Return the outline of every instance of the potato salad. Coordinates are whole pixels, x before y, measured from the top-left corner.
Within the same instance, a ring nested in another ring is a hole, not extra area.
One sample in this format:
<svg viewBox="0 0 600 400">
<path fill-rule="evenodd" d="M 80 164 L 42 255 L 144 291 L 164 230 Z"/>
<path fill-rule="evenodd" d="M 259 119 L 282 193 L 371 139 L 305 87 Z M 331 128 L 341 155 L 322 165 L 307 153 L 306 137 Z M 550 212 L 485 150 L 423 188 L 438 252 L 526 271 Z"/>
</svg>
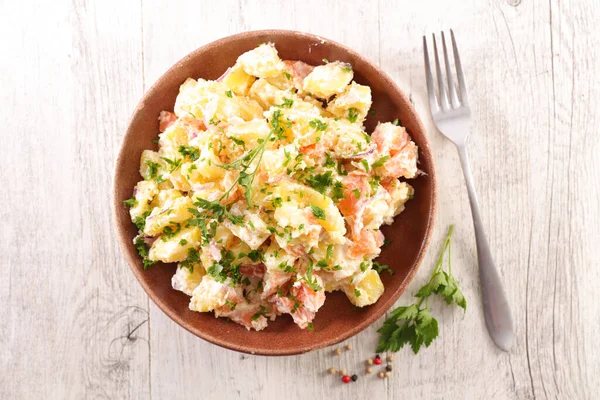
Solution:
<svg viewBox="0 0 600 400">
<path fill-rule="evenodd" d="M 178 263 L 171 285 L 190 297 L 189 309 L 200 312 L 214 312 L 215 317 L 225 317 L 249 329 L 262 330 L 278 316 L 286 314 L 301 328 L 313 329 L 312 321 L 325 300 L 327 292 L 342 290 L 354 306 L 362 307 L 375 303 L 385 290 L 379 275 L 383 267 L 373 261 L 380 253 L 384 240 L 380 227 L 393 221 L 413 195 L 413 189 L 405 180 L 416 177 L 418 148 L 398 121 L 380 122 L 372 133 L 366 133 L 363 123 L 371 107 L 371 89 L 353 81 L 353 66 L 344 62 L 324 60 L 323 65 L 313 66 L 300 61 L 281 60 L 274 44 L 263 44 L 243 54 L 218 80 L 188 79 L 182 84 L 172 111 L 162 111 L 158 117 L 159 132 L 158 151 L 145 150 L 141 156 L 140 173 L 142 177 L 133 190 L 133 197 L 126 201 L 132 220 L 140 231 L 134 242 L 146 269 L 156 262 Z"/>
</svg>

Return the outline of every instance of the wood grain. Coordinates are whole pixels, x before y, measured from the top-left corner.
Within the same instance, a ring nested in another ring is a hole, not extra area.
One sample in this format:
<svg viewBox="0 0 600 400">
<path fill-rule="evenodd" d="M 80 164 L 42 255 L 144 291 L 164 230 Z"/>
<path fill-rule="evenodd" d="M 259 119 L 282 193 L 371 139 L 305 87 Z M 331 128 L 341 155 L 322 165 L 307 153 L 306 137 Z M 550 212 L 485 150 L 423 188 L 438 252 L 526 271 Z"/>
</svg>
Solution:
<svg viewBox="0 0 600 400">
<path fill-rule="evenodd" d="M 0 85 L 3 91 L 0 115 L 5 127 L 0 148 L 0 171 L 5 190 L 0 191 L 0 249 L 3 253 L 0 276 L 0 398 L 117 398 L 164 399 L 306 398 L 351 399 L 378 398 L 593 399 L 600 388 L 600 349 L 595 343 L 600 334 L 600 304 L 596 295 L 600 254 L 600 128 L 600 46 L 596 35 L 600 6 L 595 0 L 505 1 L 430 1 L 400 3 L 389 0 L 349 2 L 307 0 L 300 2 L 251 1 L 179 2 L 175 5 L 154 0 L 89 2 L 79 0 L 36 4 L 2 2 Z M 325 373 L 331 365 L 359 373 L 375 346 L 379 322 L 349 341 L 355 349 L 334 357 L 329 349 L 300 356 L 275 358 L 247 356 L 210 345 L 179 328 L 150 303 L 130 273 L 114 239 L 109 204 L 113 162 L 131 111 L 144 91 L 172 64 L 196 47 L 235 32 L 266 28 L 283 28 L 310 32 L 344 43 L 381 65 L 411 97 L 428 129 L 439 173 L 439 212 L 431 250 L 411 287 L 399 302 L 404 305 L 427 276 L 448 224 L 455 223 L 454 266 L 469 303 L 466 315 L 434 301 L 433 309 L 440 323 L 440 338 L 416 357 L 406 348 L 395 356 L 393 378 L 386 382 L 369 375 L 348 386 Z M 434 129 L 427 105 L 420 36 L 452 27 L 457 37 L 474 112 L 469 149 L 487 236 L 506 285 L 517 328 L 517 341 L 511 353 L 498 352 L 487 335 L 481 312 L 474 237 L 464 182 L 455 148 Z"/>
</svg>

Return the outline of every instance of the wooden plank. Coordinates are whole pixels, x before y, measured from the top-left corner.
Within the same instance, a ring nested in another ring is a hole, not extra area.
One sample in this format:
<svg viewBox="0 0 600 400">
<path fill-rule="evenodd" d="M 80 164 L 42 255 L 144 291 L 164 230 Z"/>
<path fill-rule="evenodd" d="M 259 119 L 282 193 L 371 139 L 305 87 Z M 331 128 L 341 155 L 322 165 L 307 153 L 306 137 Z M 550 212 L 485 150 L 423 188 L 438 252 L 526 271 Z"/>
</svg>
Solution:
<svg viewBox="0 0 600 400">
<path fill-rule="evenodd" d="M 46 3 L 1 3 L 3 22 L 0 26 L 4 41 L 0 80 L 3 91 L 3 106 L 0 111 L 4 125 L 3 143 L 0 147 L 2 179 L 5 189 L 0 192 L 3 227 L 0 234 L 3 261 L 0 270 L 0 300 L 1 304 L 0 345 L 0 398 L 147 398 L 149 394 L 149 359 L 147 317 L 147 299 L 126 266 L 113 232 L 110 204 L 113 163 L 130 114 L 142 93 L 141 66 L 141 12 L 139 4 L 110 1 L 100 3 L 55 1 Z"/>
</svg>

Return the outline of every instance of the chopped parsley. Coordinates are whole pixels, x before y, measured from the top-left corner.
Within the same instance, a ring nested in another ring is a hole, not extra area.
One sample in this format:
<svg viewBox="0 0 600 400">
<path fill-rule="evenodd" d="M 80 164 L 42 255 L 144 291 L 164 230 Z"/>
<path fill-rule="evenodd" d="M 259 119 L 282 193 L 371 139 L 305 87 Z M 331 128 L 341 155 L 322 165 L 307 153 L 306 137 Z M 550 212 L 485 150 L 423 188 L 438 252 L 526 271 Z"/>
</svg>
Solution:
<svg viewBox="0 0 600 400">
<path fill-rule="evenodd" d="M 259 305 L 259 310 L 251 317 L 252 321 L 255 321 L 265 314 L 266 309 L 263 305 Z"/>
<path fill-rule="evenodd" d="M 228 138 L 236 144 L 240 146 L 241 146 L 245 151 L 246 147 L 245 141 L 242 140 L 234 137 L 230 137 Z"/>
<path fill-rule="evenodd" d="M 233 96 L 233 94 L 231 90 L 227 90 L 225 93 L 227 97 L 232 98 Z"/>
<path fill-rule="evenodd" d="M 178 152 L 183 155 L 182 156 L 186 157 L 186 156 L 190 158 L 192 161 L 196 161 L 199 157 L 200 153 L 199 149 L 192 146 L 185 145 L 181 145 L 180 147 L 179 145 Z"/>
<path fill-rule="evenodd" d="M 322 290 L 322 288 L 318 283 L 317 278 L 312 276 L 313 270 L 313 264 L 312 260 L 309 260 L 309 264 L 307 268 L 306 275 L 303 279 L 306 284 L 314 291 L 316 292 Z"/>
<path fill-rule="evenodd" d="M 326 216 L 325 211 L 321 208 L 313 204 L 310 205 L 313 214 L 315 217 L 316 218 L 322 220 L 326 220 Z"/>
<path fill-rule="evenodd" d="M 171 168 L 170 168 L 169 172 L 171 173 L 181 167 L 183 159 L 178 159 L 172 160 L 168 158 L 164 157 L 161 157 L 161 159 L 168 163 Z"/>
<path fill-rule="evenodd" d="M 146 211 L 142 216 L 138 216 L 134 219 L 134 223 L 136 226 L 140 231 L 144 229 L 146 221 L 146 218 L 150 215 L 150 211 Z"/>
<path fill-rule="evenodd" d="M 264 256 L 262 252 L 258 250 L 252 250 L 247 255 L 253 262 L 264 261 Z"/>
<path fill-rule="evenodd" d="M 329 62 L 330 61 L 326 58 L 324 58 L 322 59 L 323 63 L 328 64 Z"/>
<path fill-rule="evenodd" d="M 283 199 L 281 197 L 277 197 L 273 199 L 271 203 L 274 209 L 275 208 L 279 207 L 282 205 Z"/>
<path fill-rule="evenodd" d="M 367 160 L 362 158 L 361 163 L 363 166 L 366 172 L 369 172 L 369 164 Z"/>
<path fill-rule="evenodd" d="M 316 174 L 308 177 L 304 180 L 308 185 L 323 195 L 327 189 L 327 188 L 331 186 L 333 182 L 332 175 L 332 171 L 328 171 L 322 174 Z"/>
<path fill-rule="evenodd" d="M 383 156 L 374 162 L 371 166 L 373 168 L 377 168 L 383 166 L 387 160 L 389 160 L 390 157 L 386 155 L 387 156 Z"/>
<path fill-rule="evenodd" d="M 335 161 L 334 161 L 329 152 L 326 152 L 326 159 L 324 165 L 324 167 L 329 168 L 335 167 L 336 165 Z"/>
<path fill-rule="evenodd" d="M 226 299 L 225 304 L 226 305 L 230 308 L 231 311 L 234 311 L 237 305 L 237 303 L 235 302 L 233 302 L 228 299 Z"/>
<path fill-rule="evenodd" d="M 348 119 L 351 123 L 355 123 L 357 120 L 359 114 L 357 109 L 352 107 L 348 111 Z"/>
<path fill-rule="evenodd" d="M 137 206 L 138 202 L 134 195 L 131 198 L 124 201 L 123 203 L 127 206 L 131 208 Z"/>
<path fill-rule="evenodd" d="M 290 80 L 292 76 L 291 75 L 290 73 L 286 72 L 284 72 L 284 76 L 289 80 Z"/>
<path fill-rule="evenodd" d="M 333 254 L 333 244 L 329 244 L 326 251 L 326 260 L 330 260 Z"/>
<path fill-rule="evenodd" d="M 333 189 L 331 199 L 336 203 L 345 198 L 346 196 L 343 191 L 344 186 L 340 181 L 336 181 L 333 186 Z"/>
<path fill-rule="evenodd" d="M 357 298 L 361 296 L 361 291 L 355 288 L 354 291 L 355 298 L 356 296 Z"/>
<path fill-rule="evenodd" d="M 358 190 L 360 189 L 355 189 L 352 191 L 356 199 L 360 199 L 361 195 L 360 191 Z"/>
<path fill-rule="evenodd" d="M 399 125 L 399 120 L 397 117 L 392 123 L 397 126 Z"/>
<path fill-rule="evenodd" d="M 199 264 L 200 262 L 200 254 L 197 250 L 193 248 L 189 248 L 188 251 L 188 256 L 186 260 L 182 261 L 179 265 L 182 267 L 188 268 L 189 272 L 193 273 L 194 268 L 194 264 Z"/>
<path fill-rule="evenodd" d="M 279 105 L 278 106 L 278 107 L 285 108 L 290 108 L 292 107 L 294 102 L 293 99 L 289 99 L 284 97 L 283 99 L 283 103 Z"/>
<path fill-rule="evenodd" d="M 318 131 L 325 131 L 327 128 L 327 123 L 324 122 L 317 119 L 316 119 L 309 121 L 309 126 L 317 130 Z"/>
<path fill-rule="evenodd" d="M 161 167 L 160 164 L 149 160 L 148 161 L 147 159 L 146 164 L 148 167 L 148 176 L 145 178 L 149 180 L 158 178 L 157 177 L 158 171 Z"/>
<path fill-rule="evenodd" d="M 389 267 L 389 265 L 380 264 L 377 262 L 373 262 L 373 269 L 379 273 L 380 275 L 383 271 L 387 271 L 390 275 L 393 275 L 394 271 Z"/>
<path fill-rule="evenodd" d="M 179 245 L 182 246 L 184 246 L 188 244 L 188 241 L 186 239 L 182 239 L 179 241 Z"/>
<path fill-rule="evenodd" d="M 361 272 L 365 272 L 366 271 L 368 267 L 368 263 L 366 262 L 361 262 L 360 267 Z"/>
<path fill-rule="evenodd" d="M 153 261 L 148 258 L 149 254 L 149 250 L 141 236 L 137 236 L 134 241 L 134 244 L 137 251 L 140 256 L 142 257 L 143 265 L 144 270 L 146 270 L 152 265 L 156 263 L 156 261 Z"/>
<path fill-rule="evenodd" d="M 181 226 L 179 223 L 171 221 L 170 224 L 163 229 L 163 233 L 167 238 L 171 238 L 181 231 Z"/>
</svg>

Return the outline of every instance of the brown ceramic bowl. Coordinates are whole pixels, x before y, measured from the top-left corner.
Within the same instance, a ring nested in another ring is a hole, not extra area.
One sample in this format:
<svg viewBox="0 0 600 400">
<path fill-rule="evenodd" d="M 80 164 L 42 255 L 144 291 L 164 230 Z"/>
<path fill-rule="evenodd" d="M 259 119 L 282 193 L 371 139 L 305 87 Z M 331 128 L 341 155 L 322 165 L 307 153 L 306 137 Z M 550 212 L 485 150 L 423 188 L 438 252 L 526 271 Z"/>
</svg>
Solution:
<svg viewBox="0 0 600 400">
<path fill-rule="evenodd" d="M 347 47 L 313 35 L 291 31 L 265 30 L 238 34 L 215 41 L 192 52 L 167 71 L 145 95 L 133 114 L 117 159 L 114 181 L 114 217 L 119 240 L 132 271 L 144 289 L 157 306 L 178 324 L 197 336 L 217 345 L 245 353 L 268 355 L 286 355 L 302 353 L 334 344 L 353 336 L 373 323 L 389 309 L 404 291 L 416 272 L 428 244 L 434 219 L 436 199 L 435 173 L 431 151 L 423 126 L 409 100 L 386 74 L 371 62 Z M 141 151 L 157 147 L 151 141 L 158 136 L 157 116 L 161 110 L 172 110 L 180 86 L 187 77 L 216 79 L 230 66 L 234 64 L 238 56 L 264 42 L 274 42 L 282 59 L 299 60 L 315 65 L 322 64 L 322 59 L 341 60 L 352 64 L 357 82 L 371 87 L 375 114 L 369 117 L 366 124 L 368 132 L 372 132 L 378 121 L 391 121 L 398 117 L 419 147 L 419 168 L 426 173 L 409 182 L 415 187 L 415 197 L 392 225 L 383 228 L 384 235 L 392 242 L 383 252 L 378 261 L 390 265 L 395 272 L 392 276 L 386 273 L 381 274 L 386 290 L 376 304 L 361 309 L 353 306 L 342 292 L 331 293 L 314 320 L 314 331 L 300 330 L 288 316 L 281 316 L 261 332 L 250 331 L 223 318 L 216 319 L 212 313 L 199 313 L 188 310 L 189 296 L 171 288 L 171 278 L 176 268 L 176 264 L 156 264 L 145 272 L 132 242 L 137 233 L 122 202 L 131 196 L 134 185 L 141 179 L 138 171 Z"/>
</svg>

